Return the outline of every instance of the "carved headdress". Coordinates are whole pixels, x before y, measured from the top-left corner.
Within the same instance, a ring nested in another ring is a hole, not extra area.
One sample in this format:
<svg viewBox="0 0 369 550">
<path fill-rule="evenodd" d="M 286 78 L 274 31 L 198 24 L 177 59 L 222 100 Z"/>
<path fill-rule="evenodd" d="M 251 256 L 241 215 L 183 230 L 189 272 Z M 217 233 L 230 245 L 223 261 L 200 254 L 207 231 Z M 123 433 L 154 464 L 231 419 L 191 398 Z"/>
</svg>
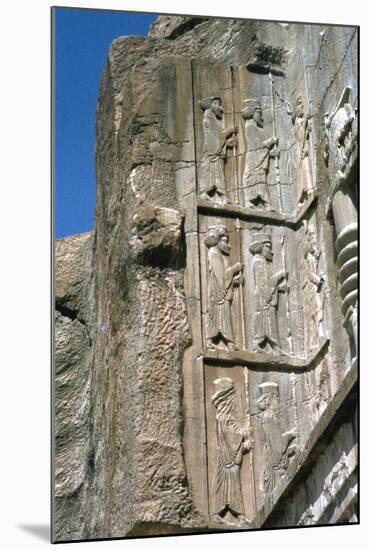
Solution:
<svg viewBox="0 0 369 550">
<path fill-rule="evenodd" d="M 255 110 L 260 109 L 261 111 L 261 104 L 259 100 L 257 99 L 246 99 L 244 100 L 245 106 L 242 112 L 242 116 L 247 120 L 252 119 L 254 115 Z"/>
<path fill-rule="evenodd" d="M 222 236 L 226 236 L 228 235 L 228 231 L 226 227 L 223 225 L 219 224 L 217 225 L 212 225 L 208 227 L 207 233 L 204 242 L 207 248 L 210 248 L 216 246 L 219 240 Z"/>
<path fill-rule="evenodd" d="M 249 244 L 249 249 L 252 254 L 256 254 L 261 252 L 263 244 L 267 243 L 271 243 L 271 235 L 267 233 L 264 233 L 260 232 L 253 235 L 253 239 L 250 245 Z"/>
<path fill-rule="evenodd" d="M 233 380 L 224 376 L 223 378 L 216 379 L 213 383 L 215 387 L 216 391 L 211 397 L 211 401 L 221 416 L 230 412 L 234 405 L 234 393 L 235 393 Z"/>
<path fill-rule="evenodd" d="M 271 393 L 276 395 L 279 396 L 279 387 L 278 383 L 272 382 L 266 382 L 259 384 L 259 388 L 261 393 L 261 397 L 258 400 L 258 402 L 267 394 Z"/>
<path fill-rule="evenodd" d="M 204 98 L 199 101 L 200 106 L 203 111 L 205 111 L 208 109 L 210 109 L 211 105 L 214 100 L 219 100 L 222 104 L 222 100 L 220 96 L 211 96 Z"/>
<path fill-rule="evenodd" d="M 304 101 L 302 95 L 298 95 L 293 104 L 293 106 L 292 107 L 291 102 L 288 101 L 286 105 L 287 114 L 291 116 L 292 123 L 295 124 L 295 121 L 297 117 L 297 111 L 298 109 L 301 104 L 304 110 Z"/>
<path fill-rule="evenodd" d="M 258 386 L 260 390 L 261 395 L 257 401 L 258 406 L 262 411 L 266 406 L 270 411 L 275 420 L 279 421 L 279 387 L 278 383 L 272 382 L 264 382 Z"/>
</svg>

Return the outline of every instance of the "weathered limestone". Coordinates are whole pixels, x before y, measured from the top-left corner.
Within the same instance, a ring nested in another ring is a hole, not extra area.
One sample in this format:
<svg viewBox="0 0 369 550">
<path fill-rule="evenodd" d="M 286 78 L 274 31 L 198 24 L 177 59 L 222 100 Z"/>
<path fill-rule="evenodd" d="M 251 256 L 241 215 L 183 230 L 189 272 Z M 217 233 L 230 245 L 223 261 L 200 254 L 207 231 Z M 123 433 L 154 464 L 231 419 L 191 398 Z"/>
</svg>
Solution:
<svg viewBox="0 0 369 550">
<path fill-rule="evenodd" d="M 153 25 L 149 38 L 122 37 L 113 42 L 101 84 L 96 126 L 97 205 L 95 235 L 68 238 L 57 244 L 56 496 L 54 537 L 57 541 L 157 534 L 357 521 L 356 476 L 356 421 L 352 413 L 356 403 L 357 357 L 357 220 L 355 187 L 357 183 L 357 29 L 353 28 L 163 16 Z"/>
<path fill-rule="evenodd" d="M 55 327 L 55 371 L 53 396 L 55 405 L 54 431 L 55 435 L 54 449 L 55 455 L 54 473 L 55 479 L 55 537 L 59 539 L 70 538 L 78 539 L 86 536 L 86 525 L 84 509 L 93 468 L 93 450 L 91 444 L 90 422 L 92 411 L 92 382 L 93 352 L 91 336 L 91 315 L 93 315 L 93 297 L 90 284 L 92 273 L 93 233 L 87 233 L 60 240 L 56 245 L 55 293 L 56 310 Z"/>
</svg>

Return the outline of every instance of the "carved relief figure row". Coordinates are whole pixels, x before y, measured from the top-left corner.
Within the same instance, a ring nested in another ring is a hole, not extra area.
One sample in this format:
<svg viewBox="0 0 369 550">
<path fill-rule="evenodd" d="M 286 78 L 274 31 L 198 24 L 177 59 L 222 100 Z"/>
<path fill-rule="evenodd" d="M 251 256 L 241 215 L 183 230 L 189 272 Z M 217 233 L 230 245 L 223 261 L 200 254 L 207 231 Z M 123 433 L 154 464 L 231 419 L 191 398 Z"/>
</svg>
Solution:
<svg viewBox="0 0 369 550">
<path fill-rule="evenodd" d="M 204 241 L 207 251 L 207 310 L 205 326 L 206 347 L 211 350 L 237 351 L 234 322 L 243 323 L 243 316 L 236 314 L 233 309 L 234 294 L 237 289 L 241 294 L 244 282 L 243 266 L 239 261 L 231 265 L 230 258 L 229 232 L 223 224 L 209 225 Z M 289 294 L 288 273 L 285 269 L 276 270 L 273 261 L 274 256 L 271 235 L 264 231 L 254 231 L 248 248 L 252 256 L 252 280 L 245 283 L 252 285 L 254 298 L 253 303 L 252 352 L 267 352 L 276 355 L 285 354 L 281 347 L 278 320 L 278 311 L 281 293 Z M 319 272 L 320 253 L 318 248 L 316 235 L 312 225 L 303 224 L 302 258 L 299 266 L 305 323 L 305 340 L 304 345 L 305 355 L 318 348 L 324 339 L 323 320 L 323 295 L 322 288 L 324 281 L 323 272 Z"/>
<path fill-rule="evenodd" d="M 210 506 L 213 523 L 244 527 L 251 523 L 245 516 L 243 463 L 248 452 L 253 476 L 252 456 L 258 444 L 261 448 L 259 490 L 264 497 L 272 492 L 286 476 L 291 462 L 298 452 L 297 413 L 292 423 L 281 419 L 280 384 L 269 380 L 258 385 L 259 392 L 253 423 L 257 444 L 251 430 L 248 383 L 243 404 L 233 378 L 223 377 L 214 381 L 214 392 L 210 398 L 215 418 L 215 463 L 210 466 Z M 248 234 L 248 247 L 244 252 L 252 255 L 252 280 L 244 280 L 243 252 L 240 248 L 238 262 L 230 262 L 231 249 L 228 230 L 224 224 L 208 225 L 204 242 L 207 253 L 207 306 L 205 330 L 206 346 L 210 351 L 237 351 L 235 334 L 245 334 L 234 323 L 243 323 L 244 313 L 240 315 L 234 308 L 235 297 L 240 293 L 239 305 L 243 308 L 243 284 L 252 285 L 252 349 L 254 353 L 282 354 L 278 311 L 281 294 L 290 292 L 288 270 L 275 268 L 272 235 L 264 228 Z M 337 243 L 340 288 L 345 325 L 353 342 L 355 358 L 357 342 L 357 237 L 356 200 L 357 120 L 357 112 L 350 103 L 350 90 L 346 88 L 336 107 L 326 118 L 326 159 L 331 171 L 331 186 L 328 201 L 328 213 L 333 214 L 338 236 Z M 301 238 L 297 243 L 298 254 L 296 259 L 304 322 L 303 347 L 306 355 L 318 349 L 325 337 L 324 318 L 326 277 L 321 264 L 321 255 L 313 216 L 309 221 L 304 220 L 299 227 Z M 247 149 L 241 187 L 243 204 L 248 209 L 274 210 L 269 190 L 270 166 L 279 156 L 277 136 L 265 136 L 261 105 L 258 99 L 247 99 L 243 113 Z M 204 199 L 224 204 L 228 202 L 225 169 L 228 148 L 234 152 L 237 146 L 237 126 L 224 127 L 221 97 L 203 100 L 205 145 L 201 168 L 200 197 Z M 314 194 L 311 160 L 311 114 L 305 114 L 303 100 L 299 96 L 293 109 L 288 106 L 292 126 L 287 168 L 294 184 L 299 208 Z M 349 475 L 348 459 L 345 453 L 324 482 L 323 496 L 328 506 Z M 327 367 L 321 371 L 313 406 L 320 408 L 328 396 Z M 297 525 L 313 525 L 317 520 L 316 510 L 311 504 L 300 517 Z M 296 395 L 292 391 L 292 403 L 297 407 Z M 239 232 L 239 219 L 235 225 Z"/>
<path fill-rule="evenodd" d="M 276 211 L 275 205 L 273 207 L 269 187 L 279 183 L 279 166 L 278 161 L 280 153 L 278 148 L 279 138 L 274 135 L 267 135 L 264 124 L 261 102 L 258 98 L 244 99 L 245 106 L 241 114 L 245 122 L 244 128 L 246 147 L 245 163 L 240 185 L 235 185 L 242 190 L 242 198 L 237 195 L 236 202 L 242 202 L 246 208 Z M 199 197 L 216 203 L 225 204 L 232 201 L 227 195 L 225 168 L 228 148 L 232 150 L 235 158 L 238 145 L 238 127 L 234 125 L 225 128 L 222 100 L 220 96 L 212 96 L 199 101 L 203 112 L 203 136 L 204 140 L 203 151 L 199 169 Z M 299 96 L 293 109 L 287 103 L 287 114 L 291 115 L 292 127 L 291 138 L 289 142 L 287 168 L 289 181 L 296 185 L 298 208 L 313 194 L 313 185 L 310 153 L 311 115 L 305 115 L 302 97 Z M 271 181 L 271 164 L 275 162 L 275 181 Z"/>
<path fill-rule="evenodd" d="M 243 498 L 241 470 L 245 453 L 253 453 L 254 442 L 252 438 L 249 407 L 236 407 L 236 400 L 240 400 L 236 392 L 234 381 L 228 377 L 217 378 L 213 383 L 215 391 L 211 397 L 211 402 L 214 408 L 216 437 L 215 463 L 212 469 L 210 488 L 212 521 L 217 524 L 225 524 L 243 527 L 250 523 L 246 518 Z M 258 416 L 261 430 L 262 470 L 260 491 L 264 495 L 270 493 L 286 475 L 290 462 L 297 452 L 297 435 L 296 426 L 283 433 L 280 415 L 280 406 L 279 385 L 274 382 L 265 382 L 259 385 L 260 395 L 257 404 L 259 411 Z M 245 411 L 240 415 L 240 409 Z"/>
<path fill-rule="evenodd" d="M 236 348 L 233 323 L 232 306 L 234 294 L 234 289 L 243 284 L 243 265 L 238 262 L 231 266 L 229 261 L 230 249 L 228 232 L 226 226 L 220 225 L 209 226 L 205 240 L 205 244 L 208 249 L 208 306 L 206 328 L 206 345 L 208 349 L 235 351 Z M 285 269 L 274 273 L 272 265 L 273 259 L 272 243 L 270 235 L 260 232 L 255 234 L 249 249 L 254 258 L 253 263 L 255 298 L 254 337 L 253 336 L 254 351 L 262 350 L 281 352 L 277 320 L 278 293 L 287 290 L 286 281 L 288 275 Z"/>
</svg>

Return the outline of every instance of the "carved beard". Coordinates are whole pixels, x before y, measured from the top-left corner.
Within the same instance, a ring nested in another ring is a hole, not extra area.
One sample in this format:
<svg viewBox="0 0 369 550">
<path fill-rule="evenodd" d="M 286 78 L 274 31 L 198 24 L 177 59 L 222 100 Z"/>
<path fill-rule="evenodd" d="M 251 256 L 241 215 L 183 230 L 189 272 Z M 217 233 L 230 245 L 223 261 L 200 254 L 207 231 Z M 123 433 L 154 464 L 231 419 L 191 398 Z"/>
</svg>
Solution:
<svg viewBox="0 0 369 550">
<path fill-rule="evenodd" d="M 296 118 L 300 118 L 300 119 L 304 117 L 304 110 L 305 112 L 304 106 L 302 102 L 298 102 L 295 108 L 295 114 Z"/>
<path fill-rule="evenodd" d="M 270 250 L 265 250 L 264 249 L 263 254 L 267 261 L 272 262 L 273 258 L 273 252 Z"/>
<path fill-rule="evenodd" d="M 253 118 L 253 119 L 258 127 L 263 128 L 264 120 L 262 114 L 260 114 L 260 118 L 256 117 L 255 119 L 255 112 Z"/>
<path fill-rule="evenodd" d="M 261 412 L 268 416 L 272 417 L 277 423 L 280 419 L 279 412 L 279 404 L 278 399 L 275 395 L 269 394 L 270 395 L 266 395 L 264 399 L 259 403 L 259 407 L 261 410 Z"/>
<path fill-rule="evenodd" d="M 221 242 L 219 242 L 218 245 L 219 248 L 222 253 L 226 255 L 230 255 L 230 247 L 227 243 Z"/>
<path fill-rule="evenodd" d="M 312 256 L 316 259 L 319 259 L 320 255 L 319 249 L 317 247 L 315 240 L 314 241 L 310 241 L 310 247 L 309 251 Z"/>
<path fill-rule="evenodd" d="M 214 114 L 215 114 L 218 119 L 221 119 L 223 116 L 224 111 L 223 110 L 221 106 L 212 106 L 211 109 Z"/>
<path fill-rule="evenodd" d="M 261 128 L 263 128 L 264 122 L 264 120 L 262 116 L 261 115 L 260 119 L 255 119 L 254 117 L 254 121 L 255 121 L 257 126 Z"/>
</svg>

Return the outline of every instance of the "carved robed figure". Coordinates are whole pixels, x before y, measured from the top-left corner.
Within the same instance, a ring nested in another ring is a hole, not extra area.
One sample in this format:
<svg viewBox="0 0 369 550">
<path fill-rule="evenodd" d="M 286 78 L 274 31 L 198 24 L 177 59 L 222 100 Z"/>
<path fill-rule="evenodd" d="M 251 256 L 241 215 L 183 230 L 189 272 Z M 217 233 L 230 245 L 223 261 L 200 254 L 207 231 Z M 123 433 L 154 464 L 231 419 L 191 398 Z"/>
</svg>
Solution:
<svg viewBox="0 0 369 550">
<path fill-rule="evenodd" d="M 204 112 L 203 121 L 203 127 L 204 141 L 202 157 L 199 172 L 199 194 L 200 198 L 209 200 L 220 203 L 227 203 L 229 201 L 226 195 L 225 164 L 227 148 L 236 146 L 235 134 L 237 133 L 237 128 L 233 126 L 225 128 L 224 123 L 224 113 L 222 105 L 222 99 L 218 96 L 211 96 L 200 101 L 200 105 Z M 232 139 L 229 138 L 233 135 Z"/>
<path fill-rule="evenodd" d="M 291 113 L 293 128 L 294 140 L 293 147 L 289 150 L 289 154 L 294 156 L 292 163 L 294 166 L 294 173 L 296 185 L 296 189 L 298 208 L 300 208 L 303 204 L 313 193 L 313 184 L 311 162 L 310 142 L 311 128 L 311 114 L 305 114 L 303 98 L 299 96 L 296 101 L 294 108 Z"/>
<path fill-rule="evenodd" d="M 324 279 L 322 275 L 318 273 L 318 265 L 320 254 L 317 245 L 315 231 L 305 223 L 305 231 L 303 247 L 302 278 L 302 285 L 306 323 L 305 332 L 305 353 L 309 353 L 309 351 L 318 347 L 321 335 L 322 336 L 323 307 L 320 293 Z"/>
<path fill-rule="evenodd" d="M 270 159 L 278 154 L 274 147 L 278 144 L 278 140 L 275 136 L 267 138 L 265 132 L 261 106 L 260 102 L 255 99 L 249 99 L 245 101 L 245 107 L 241 114 L 245 120 L 245 136 L 247 144 L 247 150 L 242 184 L 245 204 L 246 208 L 260 208 L 270 211 L 274 210 L 271 203 L 271 199 L 268 184 L 268 178 L 270 167 Z"/>
<path fill-rule="evenodd" d="M 242 283 L 242 274 L 243 266 L 239 263 L 230 266 L 229 261 L 230 249 L 228 232 L 225 226 L 221 225 L 209 226 L 205 240 L 205 244 L 208 249 L 208 305 L 206 329 L 206 344 L 209 349 L 223 349 L 231 351 L 236 350 L 232 316 L 232 307 L 234 287 Z"/>
<path fill-rule="evenodd" d="M 215 392 L 210 399 L 216 410 L 216 439 L 217 443 L 216 454 L 216 463 L 212 480 L 212 518 L 217 523 L 226 523 L 225 517 L 227 512 L 237 519 L 239 526 L 243 525 L 247 522 L 245 516 L 241 485 L 240 472 L 244 453 L 248 452 L 251 448 L 250 434 L 248 428 L 241 425 L 235 416 L 235 392 L 233 379 L 228 378 L 221 378 L 214 381 Z"/>
<path fill-rule="evenodd" d="M 250 252 L 254 255 L 253 264 L 255 308 L 254 313 L 254 328 L 253 337 L 254 351 L 259 351 L 263 349 L 267 352 L 269 347 L 274 352 L 281 352 L 280 342 L 277 318 L 277 312 L 279 300 L 279 292 L 287 289 L 285 282 L 287 278 L 287 272 L 283 270 L 273 273 L 273 256 L 271 236 L 268 234 L 260 232 L 255 234 L 249 248 Z"/>
<path fill-rule="evenodd" d="M 264 493 L 271 492 L 285 474 L 288 468 L 290 459 L 296 454 L 296 431 L 293 429 L 286 432 L 282 433 L 280 414 L 280 405 L 279 384 L 272 382 L 264 382 L 258 386 L 261 394 L 257 402 L 261 415 L 261 421 L 264 451 L 264 470 L 262 480 L 262 488 Z"/>
</svg>

